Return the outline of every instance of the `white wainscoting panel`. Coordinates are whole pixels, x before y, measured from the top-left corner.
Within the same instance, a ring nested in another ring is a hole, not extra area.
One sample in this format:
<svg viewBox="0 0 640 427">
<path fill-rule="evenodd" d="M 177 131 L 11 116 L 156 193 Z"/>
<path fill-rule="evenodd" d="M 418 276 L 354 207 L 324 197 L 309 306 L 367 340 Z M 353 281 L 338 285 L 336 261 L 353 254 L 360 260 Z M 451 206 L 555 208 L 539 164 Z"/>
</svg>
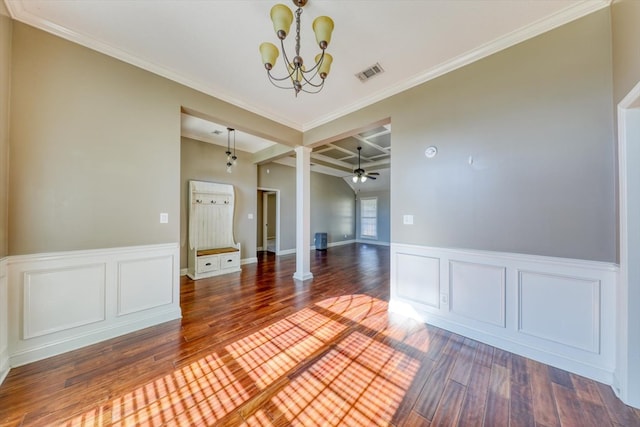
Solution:
<svg viewBox="0 0 640 427">
<path fill-rule="evenodd" d="M 9 257 L 7 263 L 8 333 L 9 365 L 13 367 L 55 355 L 163 322 L 182 317 L 179 302 L 179 248 L 177 244 L 156 245 L 16 256 Z"/>
<path fill-rule="evenodd" d="M 506 313 L 505 309 L 506 271 L 505 267 L 487 265 L 457 261 L 450 261 L 449 265 L 450 277 L 449 303 L 451 312 L 465 317 L 505 328 Z"/>
<path fill-rule="evenodd" d="M 173 303 L 173 258 L 170 254 L 166 256 L 155 258 L 130 260 L 118 263 L 118 316 L 125 315 Z"/>
<path fill-rule="evenodd" d="M 8 297 L 7 274 L 7 258 L 2 258 L 0 261 L 0 385 L 8 374 L 10 367 L 8 340 L 8 334 L 9 330 L 8 321 Z"/>
<path fill-rule="evenodd" d="M 37 271 L 27 271 L 23 272 L 24 312 L 23 338 L 27 339 L 105 320 L 105 264 L 97 264 L 75 267 Z"/>
<path fill-rule="evenodd" d="M 599 280 L 590 280 L 524 271 L 519 271 L 519 328 L 520 332 L 595 353 L 599 352 L 600 318 L 600 292 L 601 284 Z M 581 310 L 570 310 L 572 306 L 579 307 Z"/>
<path fill-rule="evenodd" d="M 611 385 L 615 368 L 617 264 L 529 255 L 470 250 L 395 244 L 391 246 L 391 288 L 390 311 L 397 312 L 486 343 Z M 424 284 L 438 283 L 436 271 L 439 271 L 439 283 L 449 283 L 439 290 L 440 304 L 436 301 L 437 287 Z"/>
<path fill-rule="evenodd" d="M 395 256 L 397 284 L 396 288 L 396 292 L 398 296 L 406 300 L 438 309 L 440 298 L 440 262 L 438 258 L 429 257 L 420 255 L 399 252 L 394 254 Z"/>
</svg>

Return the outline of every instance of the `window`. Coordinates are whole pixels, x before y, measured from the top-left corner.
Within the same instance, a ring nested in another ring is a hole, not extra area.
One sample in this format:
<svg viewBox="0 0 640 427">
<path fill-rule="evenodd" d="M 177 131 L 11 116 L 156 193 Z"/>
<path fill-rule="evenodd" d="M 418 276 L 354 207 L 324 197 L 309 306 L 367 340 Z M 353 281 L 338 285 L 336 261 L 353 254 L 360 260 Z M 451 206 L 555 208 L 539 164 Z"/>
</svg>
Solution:
<svg viewBox="0 0 640 427">
<path fill-rule="evenodd" d="M 361 227 L 360 234 L 362 238 L 377 239 L 377 197 L 371 198 L 362 198 L 360 201 L 360 219 Z"/>
</svg>

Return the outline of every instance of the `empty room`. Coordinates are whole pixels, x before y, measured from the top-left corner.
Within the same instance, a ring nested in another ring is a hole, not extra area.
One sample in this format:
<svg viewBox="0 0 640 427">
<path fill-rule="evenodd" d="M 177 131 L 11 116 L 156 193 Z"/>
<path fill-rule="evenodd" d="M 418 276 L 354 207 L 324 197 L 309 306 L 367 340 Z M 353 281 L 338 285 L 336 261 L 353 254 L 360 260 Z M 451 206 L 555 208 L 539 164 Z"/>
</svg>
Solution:
<svg viewBox="0 0 640 427">
<path fill-rule="evenodd" d="M 43 0 L 1 0 L 0 5 L 0 426 L 212 426 L 640 426 L 640 114 L 640 0 L 340 0 L 57 1 Z"/>
</svg>

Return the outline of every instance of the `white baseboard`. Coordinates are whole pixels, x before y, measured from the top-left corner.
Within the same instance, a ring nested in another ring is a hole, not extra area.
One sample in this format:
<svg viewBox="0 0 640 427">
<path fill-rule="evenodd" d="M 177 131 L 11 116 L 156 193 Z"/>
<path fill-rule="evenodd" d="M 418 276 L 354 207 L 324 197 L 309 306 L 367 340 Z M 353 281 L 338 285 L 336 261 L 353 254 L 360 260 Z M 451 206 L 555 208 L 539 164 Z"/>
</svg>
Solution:
<svg viewBox="0 0 640 427">
<path fill-rule="evenodd" d="M 260 252 L 264 250 L 262 246 L 260 246 L 255 249 L 257 250 L 255 251 Z"/>
<path fill-rule="evenodd" d="M 70 337 L 60 342 L 51 342 L 42 347 L 30 348 L 12 353 L 10 357 L 11 367 L 15 367 L 50 357 L 97 343 L 126 334 L 163 323 L 181 318 L 181 313 L 180 309 L 171 308 L 160 312 L 155 312 L 147 317 L 142 317 L 135 320 L 118 325 L 111 325 L 104 328 L 95 328 L 89 332 Z"/>
<path fill-rule="evenodd" d="M 8 301 L 7 270 L 8 258 L 4 258 L 0 259 L 0 385 L 9 373 L 10 365 L 8 342 L 9 327 L 8 320 Z"/>
<path fill-rule="evenodd" d="M 379 241 L 375 240 L 361 239 L 357 239 L 356 242 L 357 243 L 374 245 L 385 246 L 390 246 L 390 242 Z"/>
<path fill-rule="evenodd" d="M 357 242 L 354 240 L 343 240 L 345 241 L 330 242 L 326 244 L 328 248 L 332 247 L 336 247 L 355 243 Z M 282 250 L 276 255 L 284 255 L 295 254 L 296 252 L 296 248 L 291 249 Z M 316 250 L 315 244 L 310 247 L 310 250 Z"/>
<path fill-rule="evenodd" d="M 179 247 L 177 243 L 144 246 L 26 255 L 9 257 L 7 266 L 8 300 L 8 342 L 9 364 L 13 367 L 28 363 L 181 317 L 179 286 Z M 47 296 L 52 291 L 65 296 L 64 300 L 51 301 Z"/>
<path fill-rule="evenodd" d="M 6 378 L 10 370 L 9 356 L 8 351 L 4 350 L 6 351 L 0 352 L 0 386 Z"/>
<path fill-rule="evenodd" d="M 180 269 L 180 276 L 186 276 L 188 272 L 188 268 L 184 268 Z"/>
<path fill-rule="evenodd" d="M 391 288 L 390 311 L 412 316 L 422 321 L 535 360 L 612 385 L 615 368 L 616 302 L 617 265 L 607 263 L 517 254 L 391 244 Z"/>
<path fill-rule="evenodd" d="M 346 245 L 355 243 L 356 241 L 352 239 L 351 240 L 347 240 L 334 242 L 330 242 L 326 245 L 329 247 L 334 247 Z"/>
</svg>

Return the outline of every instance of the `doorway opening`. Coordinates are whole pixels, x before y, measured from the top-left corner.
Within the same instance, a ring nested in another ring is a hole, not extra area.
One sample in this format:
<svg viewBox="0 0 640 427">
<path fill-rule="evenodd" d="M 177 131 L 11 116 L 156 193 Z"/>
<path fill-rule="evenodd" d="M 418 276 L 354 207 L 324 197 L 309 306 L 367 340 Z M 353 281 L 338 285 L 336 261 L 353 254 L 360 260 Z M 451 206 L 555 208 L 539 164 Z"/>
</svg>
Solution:
<svg viewBox="0 0 640 427">
<path fill-rule="evenodd" d="M 258 188 L 257 197 L 257 211 L 258 215 L 257 228 L 257 252 L 269 252 L 277 255 L 280 251 L 279 231 L 280 215 L 280 199 L 279 190 L 264 188 Z"/>
</svg>

